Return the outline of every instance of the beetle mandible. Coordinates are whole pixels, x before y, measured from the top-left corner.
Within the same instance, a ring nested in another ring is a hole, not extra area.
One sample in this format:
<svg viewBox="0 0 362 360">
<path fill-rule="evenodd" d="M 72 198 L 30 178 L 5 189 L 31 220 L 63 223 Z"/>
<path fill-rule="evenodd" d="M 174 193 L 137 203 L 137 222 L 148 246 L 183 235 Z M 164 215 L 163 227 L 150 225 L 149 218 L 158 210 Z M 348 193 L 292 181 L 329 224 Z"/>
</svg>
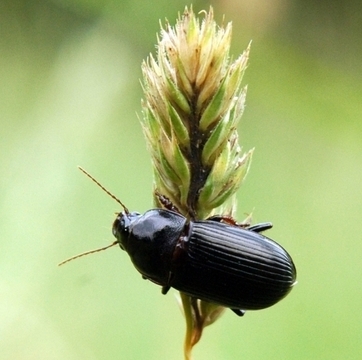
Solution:
<svg viewBox="0 0 362 360">
<path fill-rule="evenodd" d="M 285 297 L 296 283 L 296 269 L 291 257 L 284 248 L 274 241 L 262 235 L 261 232 L 272 227 L 272 223 L 263 223 L 250 226 L 236 223 L 230 216 L 213 216 L 205 220 L 187 220 L 166 197 L 156 193 L 164 208 L 150 209 L 143 214 L 129 211 L 126 206 L 84 170 L 80 169 L 121 205 L 125 209 L 118 214 L 113 224 L 112 231 L 117 240 L 108 246 L 81 254 L 64 261 L 60 265 L 77 257 L 105 249 L 118 244 L 129 256 L 136 269 L 141 273 L 142 277 L 162 286 L 162 293 L 166 294 L 171 287 L 203 301 L 211 302 L 229 308 L 240 316 L 247 310 L 257 310 L 270 307 Z"/>
</svg>

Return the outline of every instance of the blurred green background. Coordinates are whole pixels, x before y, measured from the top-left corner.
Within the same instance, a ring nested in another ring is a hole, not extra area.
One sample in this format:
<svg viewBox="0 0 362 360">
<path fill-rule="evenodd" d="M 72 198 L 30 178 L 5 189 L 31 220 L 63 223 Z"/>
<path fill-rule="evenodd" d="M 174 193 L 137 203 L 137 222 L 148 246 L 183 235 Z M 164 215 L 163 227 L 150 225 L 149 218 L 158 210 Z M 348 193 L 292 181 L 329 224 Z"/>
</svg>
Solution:
<svg viewBox="0 0 362 360">
<path fill-rule="evenodd" d="M 38 0 L 1 0 L 0 5 L 0 110 L 1 129 L 0 156 L 0 359 L 182 359 L 184 321 L 172 292 L 162 297 L 159 287 L 141 279 L 126 255 L 117 248 L 73 262 L 59 269 L 56 264 L 71 255 L 110 243 L 113 239 L 110 227 L 119 206 L 76 169 L 81 164 L 132 209 L 143 212 L 152 206 L 152 179 L 150 162 L 137 116 L 141 111 L 140 63 L 154 49 L 160 19 L 168 18 L 172 24 L 187 3 L 182 1 Z M 362 4 L 358 1 L 225 0 L 212 2 L 217 21 L 234 21 L 232 54 L 236 57 L 253 40 L 250 63 L 244 80 L 249 85 L 247 107 L 240 126 L 240 138 L 245 150 L 256 147 L 250 173 L 239 192 L 238 219 L 253 210 L 255 221 L 272 221 L 275 227 L 267 233 L 288 249 L 297 265 L 299 283 L 287 298 L 274 307 L 238 318 L 230 310 L 214 325 L 206 329 L 203 338 L 194 351 L 194 360 L 250 359 L 360 359 L 362 351 L 361 217 L 362 201 L 362 40 Z M 208 9 L 210 2 L 194 1 L 194 10 Z"/>
</svg>

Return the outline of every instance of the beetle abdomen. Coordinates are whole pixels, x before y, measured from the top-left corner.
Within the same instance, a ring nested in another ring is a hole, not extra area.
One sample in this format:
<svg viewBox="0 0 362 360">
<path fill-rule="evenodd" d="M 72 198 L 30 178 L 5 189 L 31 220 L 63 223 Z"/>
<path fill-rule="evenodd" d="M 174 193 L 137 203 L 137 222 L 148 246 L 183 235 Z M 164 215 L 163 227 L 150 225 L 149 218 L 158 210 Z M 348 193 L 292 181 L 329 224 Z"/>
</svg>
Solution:
<svg viewBox="0 0 362 360">
<path fill-rule="evenodd" d="M 182 265 L 175 271 L 171 286 L 192 296 L 228 307 L 246 310 L 256 310 L 271 306 L 287 295 L 295 283 L 296 277 L 296 269 L 290 256 L 280 245 L 258 233 L 233 226 L 211 221 L 197 221 L 192 224 L 187 247 L 187 255 Z"/>
</svg>

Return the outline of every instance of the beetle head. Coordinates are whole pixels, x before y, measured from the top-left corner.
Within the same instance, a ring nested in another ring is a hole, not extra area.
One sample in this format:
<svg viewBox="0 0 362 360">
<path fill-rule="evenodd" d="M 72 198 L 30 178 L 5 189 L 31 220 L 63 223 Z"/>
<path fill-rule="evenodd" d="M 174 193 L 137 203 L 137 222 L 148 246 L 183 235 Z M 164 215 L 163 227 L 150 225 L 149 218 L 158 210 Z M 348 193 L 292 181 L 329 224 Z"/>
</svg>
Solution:
<svg viewBox="0 0 362 360">
<path fill-rule="evenodd" d="M 137 220 L 141 215 L 140 213 L 136 212 L 122 212 L 117 215 L 112 227 L 112 232 L 116 239 L 122 250 L 126 250 L 127 249 L 128 241 L 129 229 L 133 222 Z"/>
</svg>

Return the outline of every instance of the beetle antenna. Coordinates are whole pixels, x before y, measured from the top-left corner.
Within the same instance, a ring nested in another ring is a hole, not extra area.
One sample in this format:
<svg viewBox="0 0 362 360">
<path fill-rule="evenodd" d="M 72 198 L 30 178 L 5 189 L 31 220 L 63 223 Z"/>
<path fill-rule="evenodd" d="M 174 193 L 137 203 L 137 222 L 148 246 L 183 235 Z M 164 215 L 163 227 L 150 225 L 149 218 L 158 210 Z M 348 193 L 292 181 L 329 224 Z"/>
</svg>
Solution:
<svg viewBox="0 0 362 360">
<path fill-rule="evenodd" d="M 77 255 L 71 257 L 59 263 L 58 266 L 60 266 L 66 263 L 76 259 L 87 255 L 105 250 L 118 244 L 119 243 L 118 239 L 111 244 L 104 247 L 99 248 L 81 253 Z"/>
<path fill-rule="evenodd" d="M 129 211 L 127 207 L 114 195 L 102 185 L 92 176 L 84 169 L 82 167 L 78 166 L 79 170 L 80 170 L 94 182 L 104 191 L 117 202 L 122 206 L 126 214 L 129 215 L 130 212 Z"/>
</svg>

